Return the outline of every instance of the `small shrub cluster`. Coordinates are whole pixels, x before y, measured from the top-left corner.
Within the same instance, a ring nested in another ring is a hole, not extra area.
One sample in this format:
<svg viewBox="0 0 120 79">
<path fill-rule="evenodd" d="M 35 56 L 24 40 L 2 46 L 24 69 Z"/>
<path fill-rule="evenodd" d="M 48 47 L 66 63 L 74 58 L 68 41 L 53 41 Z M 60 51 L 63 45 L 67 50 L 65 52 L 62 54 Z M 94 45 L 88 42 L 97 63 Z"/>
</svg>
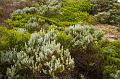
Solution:
<svg viewBox="0 0 120 79">
<path fill-rule="evenodd" d="M 110 24 L 118 26 L 120 26 L 120 11 L 118 10 L 111 10 L 107 12 L 101 12 L 96 15 L 95 14 L 96 21 L 98 21 L 100 23 L 106 24 Z"/>
<path fill-rule="evenodd" d="M 96 21 L 100 23 L 110 24 L 118 26 L 120 26 L 120 3 L 114 0 L 96 0 L 92 2 L 90 2 L 94 4 L 93 8 L 94 9 L 92 10 L 97 12 L 92 14 L 95 14 Z"/>
<path fill-rule="evenodd" d="M 63 47 L 61 47 L 60 43 L 56 43 L 55 40 L 55 33 L 53 31 L 46 33 L 42 32 L 34 33 L 32 34 L 30 40 L 28 41 L 28 45 L 26 45 L 25 51 L 22 51 L 18 52 L 14 50 L 14 51 L 1 52 L 1 64 L 5 64 L 6 63 L 10 65 L 10 66 L 7 67 L 7 69 L 6 73 L 7 77 L 11 79 L 19 77 L 18 78 L 20 79 L 22 75 L 22 74 L 18 72 L 26 71 L 27 73 L 23 75 L 23 79 L 24 77 L 28 79 L 31 77 L 30 74 L 34 78 L 36 78 L 42 74 L 43 74 L 48 78 L 52 77 L 50 78 L 56 79 L 58 73 L 61 73 L 66 70 L 71 70 L 69 69 L 74 68 L 74 61 L 72 57 L 71 59 L 70 53 L 68 49 L 63 49 Z M 28 77 L 25 75 L 29 75 Z M 31 72 L 31 74 L 30 73 L 27 72 Z"/>
<path fill-rule="evenodd" d="M 17 48 L 19 50 L 23 48 L 24 48 L 25 45 L 23 44 L 28 41 L 30 34 L 28 32 L 21 28 L 20 30 L 20 28 L 15 30 L 9 30 L 3 27 L 0 27 L 0 51 L 6 50 L 14 48 Z"/>
<path fill-rule="evenodd" d="M 118 69 L 115 74 L 111 74 L 112 78 L 110 79 L 119 79 L 120 77 L 120 71 Z"/>
<path fill-rule="evenodd" d="M 45 26 L 45 22 L 46 21 L 39 16 L 40 15 L 36 16 L 38 15 L 28 14 L 19 14 L 21 15 L 17 14 L 15 15 L 13 14 L 11 18 L 11 19 L 6 20 L 5 23 L 6 23 L 8 28 L 13 29 L 14 27 L 23 28 L 29 31 L 30 32 L 37 30 L 39 31 L 41 28 L 41 27 Z M 45 28 L 47 27 L 43 27 Z M 46 24 L 47 24 L 47 23 L 46 22 Z"/>
<path fill-rule="evenodd" d="M 118 2 L 117 1 L 118 0 L 89 0 L 91 4 L 93 4 L 92 8 L 92 12 L 93 14 L 97 14 L 97 13 L 105 11 L 105 12 L 109 10 L 110 9 L 111 9 L 115 8 L 114 3 Z M 118 3 L 118 4 L 119 4 L 120 3 Z"/>
<path fill-rule="evenodd" d="M 31 30 L 33 31 L 38 29 L 38 30 L 42 27 L 49 28 L 44 26 L 48 25 L 55 25 L 60 26 L 64 27 L 62 26 L 67 26 L 75 24 L 80 22 L 87 23 L 91 23 L 92 21 L 92 17 L 89 16 L 89 13 L 91 9 L 91 5 L 90 4 L 87 0 L 79 1 L 80 0 L 76 1 L 72 0 L 73 1 L 62 1 L 64 2 L 57 0 L 59 1 L 52 1 L 52 2 L 48 0 L 44 0 L 46 1 L 39 1 L 35 3 L 34 3 L 33 7 L 28 7 L 21 9 L 19 9 L 13 12 L 11 15 L 10 19 L 9 19 L 5 21 L 6 25 L 7 25 L 11 28 L 16 27 L 20 27 L 25 28 L 31 31 Z M 30 22 L 29 20 L 32 18 L 34 18 L 34 21 Z M 32 27 L 29 27 L 30 26 Z"/>
<path fill-rule="evenodd" d="M 0 7 L 3 9 L 1 10 L 0 11 L 0 15 L 1 19 L 0 17 L 0 22 L 5 22 L 3 21 L 9 18 L 11 13 L 15 10 L 17 9 L 21 9 L 25 7 L 29 7 L 33 5 L 32 4 L 35 2 L 28 0 L 0 0 L 0 4 L 1 2 Z M 2 11 L 2 16 L 1 14 Z"/>
<path fill-rule="evenodd" d="M 105 71 L 107 74 L 114 73 L 116 73 L 114 72 L 120 69 L 120 63 L 119 65 L 120 61 L 120 57 L 119 59 L 120 55 L 120 40 L 118 40 L 110 43 L 105 47 L 103 52 L 105 53 L 106 59 L 107 62 L 105 67 Z"/>
<path fill-rule="evenodd" d="M 61 17 L 62 21 L 72 22 L 76 22 L 74 23 L 82 21 L 83 22 L 87 22 L 87 17 L 89 17 L 89 13 L 91 9 L 91 6 L 89 2 L 87 1 L 89 0 L 66 0 L 62 3 L 61 10 L 63 18 L 62 19 Z"/>
<path fill-rule="evenodd" d="M 100 52 L 101 47 L 100 44 L 101 40 L 102 42 L 103 33 L 100 32 L 95 30 L 94 28 L 86 25 L 82 25 L 82 27 L 79 23 L 78 25 L 72 26 L 71 26 L 65 30 L 66 35 L 68 35 L 70 39 L 68 39 L 69 43 L 65 45 L 69 45 L 65 47 L 68 47 L 70 50 L 71 54 L 74 58 L 75 59 L 75 63 L 76 71 L 79 72 L 80 72 L 86 76 L 89 76 L 92 72 L 96 72 L 96 76 L 99 76 L 99 77 L 100 79 L 102 75 L 101 75 L 103 70 L 102 71 L 103 67 L 103 62 L 102 62 L 104 58 L 103 57 L 101 53 Z M 80 73 L 76 73 L 78 76 L 79 78 L 80 74 Z"/>
</svg>

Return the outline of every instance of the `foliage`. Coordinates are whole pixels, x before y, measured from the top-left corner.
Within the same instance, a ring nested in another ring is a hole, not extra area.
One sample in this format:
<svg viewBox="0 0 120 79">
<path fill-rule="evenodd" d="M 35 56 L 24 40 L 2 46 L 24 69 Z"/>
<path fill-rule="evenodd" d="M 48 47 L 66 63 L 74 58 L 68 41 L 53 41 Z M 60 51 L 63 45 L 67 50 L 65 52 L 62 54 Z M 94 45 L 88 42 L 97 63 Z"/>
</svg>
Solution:
<svg viewBox="0 0 120 79">
<path fill-rule="evenodd" d="M 90 4 L 93 4 L 92 10 L 94 14 L 98 14 L 96 13 L 101 12 L 108 11 L 110 9 L 112 9 L 116 6 L 112 6 L 114 5 L 112 4 L 118 2 L 115 0 L 88 0 L 92 3 Z"/>
<path fill-rule="evenodd" d="M 16 30 L 9 30 L 3 27 L 0 27 L 0 51 L 5 50 L 12 49 L 13 48 L 17 48 L 18 50 L 18 51 L 23 48 L 24 48 L 25 44 L 24 46 L 25 42 L 27 42 L 29 38 L 29 36 L 30 34 L 24 30 L 25 29 L 20 28 Z"/>
<path fill-rule="evenodd" d="M 105 69 L 105 73 L 109 74 L 110 76 L 111 73 L 115 73 L 115 71 L 120 69 L 120 57 L 119 59 L 120 53 L 120 40 L 116 41 L 114 41 L 108 44 L 104 49 L 104 53 L 106 57 L 106 62 Z"/>
<path fill-rule="evenodd" d="M 92 27 L 87 25 L 83 25 L 77 24 L 75 26 L 71 26 L 67 29 L 65 30 L 66 34 L 72 36 L 72 40 L 71 43 L 72 47 L 77 47 L 80 48 L 78 47 L 85 49 L 83 48 L 87 48 L 85 47 L 90 45 L 88 44 L 92 44 L 92 42 L 97 41 L 102 39 L 103 34 L 101 32 L 97 31 Z"/>
<path fill-rule="evenodd" d="M 9 27 L 10 28 L 16 27 L 23 28 L 28 28 L 29 26 L 28 25 L 30 24 L 32 25 L 30 26 L 36 27 L 37 24 L 37 26 L 39 25 L 35 22 L 38 20 L 37 18 L 33 16 L 36 12 L 37 11 L 35 7 L 29 7 L 31 8 L 25 7 L 27 8 L 21 9 L 23 10 L 19 9 L 15 11 L 11 14 L 11 18 L 5 21 L 6 23 Z M 31 20 L 32 20 L 32 21 L 31 22 Z M 33 24 L 31 24 L 31 23 L 32 23 Z M 32 28 L 33 27 L 31 27 L 31 28 Z"/>
<path fill-rule="evenodd" d="M 58 40 L 59 42 L 70 50 L 72 56 L 74 57 L 75 61 L 75 68 L 77 68 L 76 72 L 78 71 L 78 73 L 75 73 L 79 76 L 81 72 L 83 75 L 88 76 L 90 73 L 95 72 L 96 72 L 97 76 L 99 76 L 101 78 L 100 76 L 102 76 L 104 65 L 103 67 L 104 62 L 103 64 L 104 57 L 101 52 L 101 50 L 104 40 L 102 40 L 103 34 L 103 33 L 96 30 L 91 26 L 84 25 L 78 24 L 76 24 L 76 25 L 68 27 L 67 29 L 66 27 L 65 33 L 60 33 L 60 36 L 58 33 Z M 82 72 L 83 71 L 85 72 Z"/>
<path fill-rule="evenodd" d="M 86 0 L 65 0 L 62 4 L 61 9 L 63 19 L 62 17 L 61 20 L 63 21 L 74 22 L 78 22 L 83 21 L 83 22 L 87 20 L 85 18 L 89 16 L 88 12 L 90 12 L 91 7 L 90 3 Z"/>
<path fill-rule="evenodd" d="M 92 21 L 91 17 L 90 17 L 88 12 L 89 12 L 91 7 L 90 3 L 86 0 L 78 1 L 80 0 L 76 1 L 72 0 L 73 1 L 66 1 L 56 0 L 58 1 L 54 0 L 42 0 L 44 1 L 40 1 L 36 2 L 33 6 L 35 7 L 28 7 L 21 9 L 19 9 L 13 12 L 11 15 L 10 19 L 6 20 L 5 23 L 11 28 L 16 27 L 20 27 L 28 29 L 30 31 L 40 30 L 42 28 L 49 28 L 45 26 L 48 25 L 53 25 L 60 26 L 60 27 L 72 25 L 77 23 L 81 21 L 85 23 L 91 23 Z M 36 19 L 35 20 L 31 22 L 29 20 L 32 18 Z"/>
<path fill-rule="evenodd" d="M 119 3 L 116 3 L 116 0 L 59 0 L 19 0 L 12 0 L 11 2 L 8 0 L 4 0 L 10 2 L 10 6 L 14 6 L 16 10 L 11 14 L 9 19 L 5 20 L 5 24 L 7 28 L 3 27 L 0 27 L 0 79 L 77 79 L 81 78 L 86 79 L 90 78 L 91 79 L 103 79 L 103 77 L 106 79 L 114 79 L 119 78 L 120 62 L 120 40 L 111 42 L 105 40 L 103 32 L 97 31 L 93 26 L 89 26 L 96 21 L 100 23 L 106 23 L 115 25 L 120 26 L 120 7 Z M 1 7 L 0 11 L 0 15 L 6 15 Z M 27 1 L 20 5 L 24 5 L 19 7 L 15 6 L 21 3 L 21 1 Z M 16 9 L 18 7 L 21 9 Z"/>
<path fill-rule="evenodd" d="M 23 9 L 19 9 L 13 12 L 11 15 L 10 19 L 5 20 L 6 25 L 7 23 L 8 28 L 12 29 L 12 28 L 16 27 L 23 28 L 27 29 L 29 32 L 38 31 L 42 28 L 43 29 L 48 29 L 48 26 L 53 25 L 62 26 L 60 24 L 53 20 L 49 18 L 42 16 L 38 14 L 39 10 L 38 12 L 38 8 L 34 7 L 29 7 L 31 8 L 27 7 Z"/>
<path fill-rule="evenodd" d="M 98 13 L 96 16 L 95 14 L 96 21 L 97 21 L 104 24 L 106 23 L 107 24 L 109 22 L 110 14 L 109 12 L 102 12 Z"/>
<path fill-rule="evenodd" d="M 37 30 L 40 30 L 42 27 L 42 26 L 46 26 L 43 24 L 45 24 L 45 20 L 40 18 L 38 17 L 40 16 L 35 15 L 35 16 L 31 14 L 25 14 L 21 15 L 13 15 L 11 18 L 11 19 L 6 20 L 5 23 L 7 24 L 8 28 L 12 29 L 13 28 L 15 27 L 24 28 L 28 30 L 30 32 Z M 44 28 L 46 27 L 43 27 Z"/>
<path fill-rule="evenodd" d="M 62 0 L 39 0 L 33 5 L 38 9 L 38 13 L 43 16 L 49 17 L 59 15 L 60 14 L 59 9 L 60 9 Z"/>
<path fill-rule="evenodd" d="M 113 79 L 119 79 L 120 77 L 120 70 L 117 70 L 115 74 L 111 74 L 112 78 Z"/>
<path fill-rule="evenodd" d="M 6 75 L 12 79 L 15 77 L 15 79 L 17 74 L 18 76 L 17 77 L 21 76 L 20 71 L 28 69 L 27 72 L 31 71 L 34 78 L 35 77 L 36 77 L 42 74 L 43 74 L 49 78 L 52 77 L 54 79 L 56 78 L 58 73 L 62 73 L 65 70 L 69 70 L 74 67 L 74 61 L 72 57 L 71 59 L 70 53 L 68 49 L 63 49 L 63 47 L 61 47 L 60 43 L 56 43 L 55 38 L 56 36 L 54 32 L 52 31 L 51 31 L 47 33 L 43 32 L 35 33 L 34 32 L 31 36 L 30 40 L 28 41 L 28 45 L 26 45 L 25 51 L 15 52 L 17 51 L 9 51 L 5 53 L 1 53 L 1 62 L 2 64 L 9 63 L 9 64 L 13 62 L 13 66 L 12 64 L 10 69 L 8 66 L 7 70 Z M 27 73 L 23 75 L 29 75 L 31 74 Z"/>
<path fill-rule="evenodd" d="M 120 10 L 119 9 L 117 10 L 111 10 L 109 11 L 110 13 L 109 23 L 112 24 L 113 24 L 120 27 Z"/>
<path fill-rule="evenodd" d="M 93 12 L 90 12 L 96 15 L 95 16 L 96 20 L 100 23 L 112 24 L 118 26 L 120 26 L 120 3 L 115 0 L 93 0 L 90 2 L 94 5 L 93 8 Z"/>
<path fill-rule="evenodd" d="M 96 15 L 95 16 L 97 22 L 107 24 L 112 24 L 118 26 L 120 26 L 120 10 L 110 10 L 107 12 L 101 12 Z"/>
</svg>

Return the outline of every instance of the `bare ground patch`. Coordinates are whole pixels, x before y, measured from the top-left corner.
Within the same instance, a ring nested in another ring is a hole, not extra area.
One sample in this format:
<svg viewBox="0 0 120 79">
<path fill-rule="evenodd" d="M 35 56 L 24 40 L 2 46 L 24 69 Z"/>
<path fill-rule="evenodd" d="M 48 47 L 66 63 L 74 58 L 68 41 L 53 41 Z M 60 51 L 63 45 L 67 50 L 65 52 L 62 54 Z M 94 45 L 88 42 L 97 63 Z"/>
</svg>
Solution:
<svg viewBox="0 0 120 79">
<path fill-rule="evenodd" d="M 100 30 L 104 32 L 105 32 L 105 36 L 109 41 L 120 40 L 120 27 L 118 27 L 106 24 L 99 24 L 95 25 L 96 29 Z"/>
</svg>

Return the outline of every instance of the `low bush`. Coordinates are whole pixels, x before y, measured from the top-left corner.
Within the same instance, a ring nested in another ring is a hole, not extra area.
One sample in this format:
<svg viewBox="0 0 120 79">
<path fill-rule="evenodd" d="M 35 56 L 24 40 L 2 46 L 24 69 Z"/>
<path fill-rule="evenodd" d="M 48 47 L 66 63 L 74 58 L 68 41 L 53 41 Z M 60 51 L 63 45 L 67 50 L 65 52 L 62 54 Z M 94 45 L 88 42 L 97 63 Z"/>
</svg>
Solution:
<svg viewBox="0 0 120 79">
<path fill-rule="evenodd" d="M 26 28 L 27 30 L 32 31 L 40 30 L 42 28 L 49 28 L 45 26 L 47 25 L 45 24 L 50 25 L 54 25 L 62 27 L 76 24 L 76 23 L 83 22 L 87 24 L 87 23 L 91 23 L 92 21 L 92 17 L 89 16 L 89 13 L 91 9 L 91 6 L 89 2 L 87 1 L 89 0 L 85 0 L 79 1 L 80 0 L 74 1 L 75 0 L 69 1 L 55 1 L 49 2 L 51 1 L 47 0 L 44 2 L 45 1 L 40 1 L 39 3 L 39 1 L 33 5 L 35 7 L 28 7 L 21 9 L 19 9 L 13 12 L 11 15 L 10 19 L 9 19 L 5 21 L 6 25 L 8 25 L 9 28 L 18 27 Z M 33 20 L 32 22 L 29 20 Z"/>
<path fill-rule="evenodd" d="M 111 10 L 109 11 L 110 13 L 109 24 L 112 24 L 117 26 L 120 27 L 120 10 Z"/>
<path fill-rule="evenodd" d="M 70 69 L 74 68 L 74 60 L 75 59 L 71 58 L 70 53 L 68 49 L 63 49 L 63 48 L 60 43 L 56 43 L 55 38 L 56 38 L 56 34 L 52 31 L 51 31 L 47 33 L 43 32 L 33 33 L 31 36 L 30 40 L 28 42 L 24 51 L 20 50 L 22 51 L 18 52 L 14 50 L 13 51 L 1 52 L 1 64 L 5 66 L 4 67 L 2 74 L 3 72 L 4 74 L 6 69 L 6 74 L 7 78 L 14 79 L 14 78 L 21 79 L 30 79 L 28 78 L 35 79 L 33 78 L 38 79 L 51 79 L 49 78 L 55 79 L 61 77 L 60 74 L 64 72 L 65 71 L 71 71 Z M 7 64 L 7 65 L 4 64 L 8 63 Z M 4 75 L 3 78 L 5 77 Z"/>
<path fill-rule="evenodd" d="M 114 0 L 92 0 L 91 2 L 94 6 L 93 7 L 94 11 L 93 10 L 93 14 L 95 14 L 95 17 L 97 22 L 106 24 L 110 24 L 118 26 L 120 26 L 120 3 Z M 95 10 L 97 12 L 95 13 L 94 13 Z"/>
<path fill-rule="evenodd" d="M 96 21 L 100 23 L 107 24 L 109 22 L 110 14 L 109 12 L 101 12 L 96 15 L 95 16 Z"/>
<path fill-rule="evenodd" d="M 115 25 L 119 27 L 120 25 L 120 11 L 118 10 L 110 10 L 107 12 L 101 12 L 96 15 L 95 16 L 96 21 L 100 23 L 106 24 L 110 24 Z"/>
<path fill-rule="evenodd" d="M 31 38 L 29 40 L 26 44 L 24 43 L 28 40 L 22 39 L 21 35 L 22 32 L 24 39 L 24 34 L 26 34 L 25 30 L 19 28 L 17 31 L 9 30 L 5 28 L 1 28 L 1 34 L 0 32 L 1 40 L 2 40 L 0 45 L 3 45 L 0 47 L 7 47 L 5 46 L 11 47 L 11 50 L 9 50 L 5 48 L 4 51 L 1 48 L 2 52 L 0 53 L 1 59 L 1 73 L 3 78 L 9 77 L 10 78 L 24 78 L 29 79 L 30 77 L 35 79 L 38 78 L 42 79 L 42 78 L 46 79 L 53 78 L 63 78 L 67 77 L 66 75 L 68 75 L 68 77 L 74 78 L 80 78 L 82 73 L 83 74 L 85 78 L 91 78 L 100 79 L 104 77 L 105 78 L 111 78 L 111 74 L 120 69 L 119 61 L 120 61 L 119 57 L 120 51 L 119 49 L 120 45 L 119 41 L 109 42 L 103 39 L 103 33 L 90 26 L 82 24 L 77 24 L 64 29 L 61 31 L 42 31 L 34 33 L 31 34 Z M 51 26 L 51 30 L 56 30 L 55 26 Z M 12 32 L 12 35 L 8 34 Z M 12 48 L 15 48 L 14 51 Z M 6 44 L 6 40 L 8 41 Z M 20 36 L 19 33 L 18 32 L 20 32 Z M 18 50 L 20 51 L 15 51 Z"/>
<path fill-rule="evenodd" d="M 59 18 L 63 21 L 74 22 L 81 22 L 79 21 L 85 22 L 86 21 L 85 18 L 87 18 L 89 15 L 90 9 L 91 11 L 91 6 L 89 2 L 87 1 L 89 0 L 75 0 L 77 1 L 72 0 L 68 0 L 63 2 L 60 11 L 61 9 L 62 14 L 62 18 Z"/>
<path fill-rule="evenodd" d="M 111 78 L 112 77 L 111 79 L 118 79 L 120 78 L 120 70 L 118 70 L 113 74 L 111 74 Z"/>
<path fill-rule="evenodd" d="M 107 78 L 111 78 L 111 76 L 110 75 L 114 73 L 118 70 L 120 70 L 120 63 L 119 65 L 120 61 L 120 40 L 116 40 L 118 41 L 114 41 L 107 44 L 107 47 L 106 45 L 103 52 L 105 55 L 105 70 L 104 68 L 105 75 L 105 79 Z"/>
<path fill-rule="evenodd" d="M 60 33 L 59 35 L 58 33 L 58 40 L 62 45 L 70 50 L 72 56 L 75 60 L 75 71 L 77 75 L 76 77 L 80 78 L 80 74 L 82 74 L 87 78 L 89 76 L 93 76 L 90 78 L 94 78 L 95 76 L 99 77 L 98 76 L 100 77 L 96 79 L 102 78 L 104 66 L 103 67 L 104 63 L 104 57 L 101 52 L 101 49 L 103 44 L 101 44 L 105 41 L 102 40 L 103 35 L 104 34 L 96 30 L 91 26 L 84 25 L 78 24 L 77 25 L 71 26 L 67 28 L 66 28 L 65 32 Z"/>
<path fill-rule="evenodd" d="M 14 48 L 17 48 L 18 50 L 18 51 L 25 47 L 25 42 L 27 42 L 29 38 L 29 36 L 30 34 L 23 29 L 11 30 L 9 30 L 3 27 L 0 27 L 0 51 L 6 50 Z"/>
<path fill-rule="evenodd" d="M 93 14 L 96 14 L 100 12 L 104 12 L 105 10 L 105 12 L 109 10 L 110 9 L 116 8 L 115 7 L 113 4 L 117 2 L 117 0 L 89 0 L 90 2 L 93 6 L 92 5 L 92 10 L 91 10 Z"/>
</svg>

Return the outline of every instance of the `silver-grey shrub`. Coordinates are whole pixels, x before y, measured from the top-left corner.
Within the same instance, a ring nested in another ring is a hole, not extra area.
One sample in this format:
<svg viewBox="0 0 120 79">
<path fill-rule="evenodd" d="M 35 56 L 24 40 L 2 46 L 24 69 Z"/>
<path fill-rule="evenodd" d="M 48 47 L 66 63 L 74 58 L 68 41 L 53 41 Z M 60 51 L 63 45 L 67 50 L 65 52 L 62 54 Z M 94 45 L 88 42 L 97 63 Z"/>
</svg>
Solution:
<svg viewBox="0 0 120 79">
<path fill-rule="evenodd" d="M 65 70 L 69 70 L 73 68 L 74 68 L 74 59 L 72 58 L 71 57 L 70 53 L 68 49 L 63 49 L 63 48 L 60 43 L 56 43 L 55 39 L 56 37 L 56 33 L 53 31 L 49 31 L 51 32 L 45 33 L 44 31 L 42 32 L 34 33 L 32 34 L 30 39 L 26 45 L 26 47 L 24 51 L 22 50 L 19 52 L 14 51 L 16 50 L 12 51 L 9 51 L 5 53 L 0 53 L 2 54 L 1 57 L 1 62 L 3 63 L 7 62 L 9 63 L 13 62 L 14 64 L 11 65 L 11 68 L 7 68 L 7 72 L 6 72 L 8 77 L 11 79 L 16 78 L 15 76 L 17 72 L 21 70 L 21 69 L 25 69 L 27 68 L 31 70 L 33 74 L 33 75 L 40 74 L 48 75 L 52 78 L 54 79 L 57 78 L 57 74 L 60 73 L 61 73 Z M 11 69 L 12 67 L 12 71 Z M 19 77 L 18 75 L 17 77 Z"/>
</svg>

